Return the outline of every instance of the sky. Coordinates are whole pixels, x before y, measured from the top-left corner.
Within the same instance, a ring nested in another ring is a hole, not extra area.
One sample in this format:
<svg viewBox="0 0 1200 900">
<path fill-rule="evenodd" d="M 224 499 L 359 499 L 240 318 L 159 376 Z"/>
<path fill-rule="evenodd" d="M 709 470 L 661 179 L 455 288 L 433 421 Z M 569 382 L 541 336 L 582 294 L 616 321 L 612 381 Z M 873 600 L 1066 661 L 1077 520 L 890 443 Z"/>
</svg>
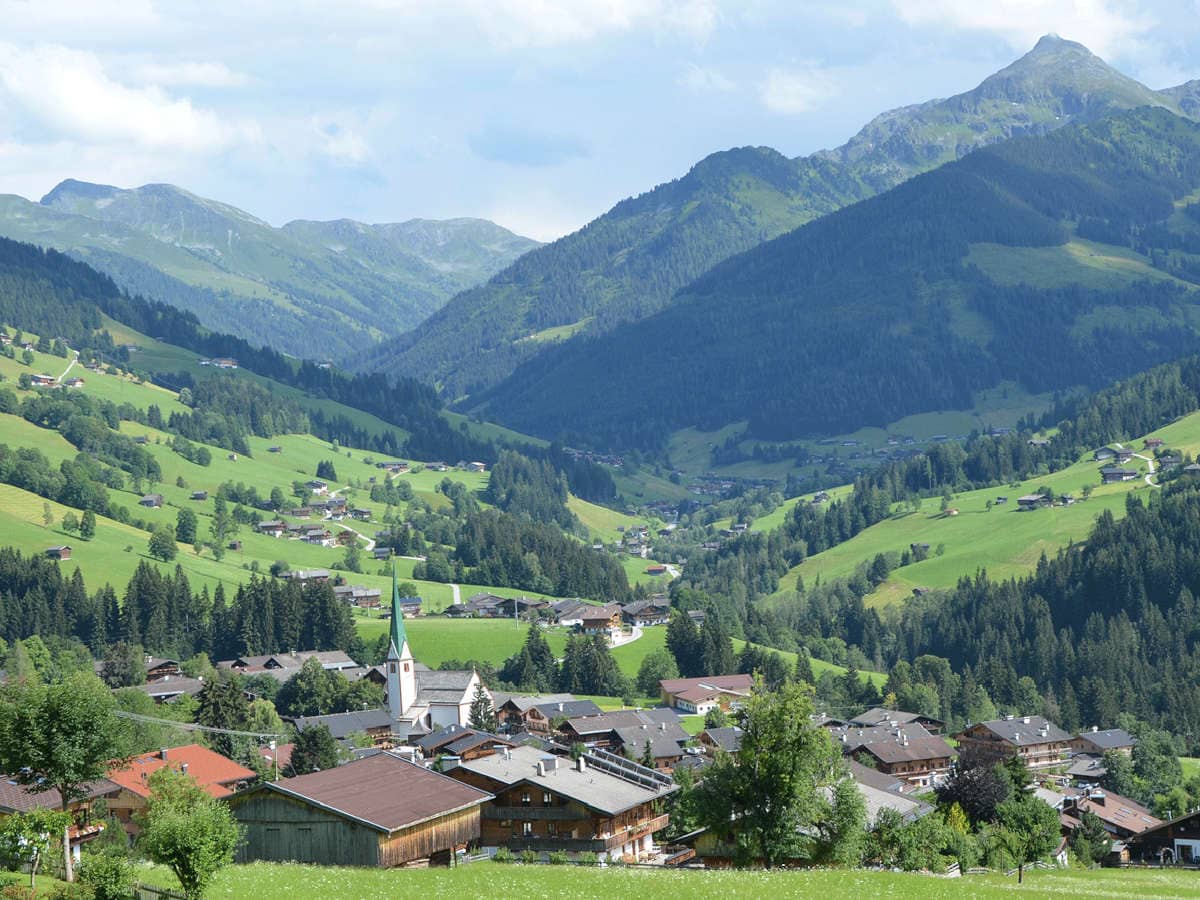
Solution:
<svg viewBox="0 0 1200 900">
<path fill-rule="evenodd" d="M 276 225 L 298 218 L 389 222 L 415 218 L 484 217 L 531 237 L 549 241 L 582 226 L 620 200 L 681 176 L 707 154 L 735 146 L 768 145 L 792 157 L 839 145 L 882 110 L 965 91 L 1028 50 L 1044 32 L 1080 41 L 1122 71 L 1157 89 L 1200 77 L 1200 0 L 866 0 L 859 2 L 812 0 L 480 0 L 0 0 L 0 191 L 37 199 L 67 177 L 128 187 L 166 181 L 239 207 Z"/>
</svg>

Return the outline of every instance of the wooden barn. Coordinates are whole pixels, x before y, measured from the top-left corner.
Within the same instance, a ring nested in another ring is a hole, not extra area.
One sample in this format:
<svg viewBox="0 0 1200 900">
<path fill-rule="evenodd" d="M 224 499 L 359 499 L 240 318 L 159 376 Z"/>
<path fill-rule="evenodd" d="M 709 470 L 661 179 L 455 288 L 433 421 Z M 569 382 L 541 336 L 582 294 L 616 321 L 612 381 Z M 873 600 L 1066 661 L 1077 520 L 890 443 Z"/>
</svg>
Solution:
<svg viewBox="0 0 1200 900">
<path fill-rule="evenodd" d="M 245 841 L 238 852 L 238 861 L 293 861 L 322 865 L 393 867 L 427 860 L 431 863 L 449 863 L 454 852 L 478 841 L 480 833 L 480 808 L 492 795 L 384 752 L 328 770 L 261 785 L 228 799 L 235 817 L 245 828 Z"/>
</svg>

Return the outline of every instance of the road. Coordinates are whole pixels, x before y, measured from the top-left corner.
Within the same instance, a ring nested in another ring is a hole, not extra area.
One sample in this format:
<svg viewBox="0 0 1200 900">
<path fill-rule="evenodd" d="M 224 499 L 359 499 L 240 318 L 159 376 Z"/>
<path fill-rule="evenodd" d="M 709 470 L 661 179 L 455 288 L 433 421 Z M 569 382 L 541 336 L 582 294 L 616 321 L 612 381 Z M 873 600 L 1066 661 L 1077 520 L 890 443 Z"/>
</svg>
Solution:
<svg viewBox="0 0 1200 900">
<path fill-rule="evenodd" d="M 66 368 L 58 378 L 60 384 L 67 376 L 71 370 L 78 361 L 79 357 L 79 351 L 73 351 L 73 357 Z"/>
<path fill-rule="evenodd" d="M 366 543 L 365 551 L 369 553 L 375 549 L 376 541 L 355 529 L 344 524 L 338 523 L 343 530 L 353 532 Z M 330 491 L 328 496 L 335 496 L 346 488 L 338 488 Z"/>
<path fill-rule="evenodd" d="M 631 632 L 628 636 L 623 633 L 613 639 L 610 645 L 612 649 L 632 642 L 639 639 L 643 636 L 642 626 L 635 625 L 631 627 Z"/>
<path fill-rule="evenodd" d="M 452 591 L 453 601 L 453 605 L 458 605 L 462 603 L 461 599 L 460 586 L 457 584 L 452 584 L 450 586 Z"/>
<path fill-rule="evenodd" d="M 1134 453 L 1133 456 L 1146 462 L 1148 467 L 1148 472 L 1144 477 L 1145 483 L 1149 486 L 1161 489 L 1161 485 L 1153 481 L 1153 476 L 1155 473 L 1155 463 L 1153 458 L 1142 454 Z M 1123 450 L 1123 445 L 1115 442 L 1113 446 Z"/>
<path fill-rule="evenodd" d="M 670 576 L 672 580 L 679 578 L 681 573 L 679 569 L 673 565 L 669 564 L 664 564 L 665 568 Z"/>
</svg>

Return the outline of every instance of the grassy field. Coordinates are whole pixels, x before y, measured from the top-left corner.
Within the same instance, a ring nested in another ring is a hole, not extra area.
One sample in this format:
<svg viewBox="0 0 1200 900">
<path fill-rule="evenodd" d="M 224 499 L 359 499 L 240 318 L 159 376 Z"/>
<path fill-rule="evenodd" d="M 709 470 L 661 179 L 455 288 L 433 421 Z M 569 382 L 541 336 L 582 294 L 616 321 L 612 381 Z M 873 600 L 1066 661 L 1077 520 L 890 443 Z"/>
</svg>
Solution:
<svg viewBox="0 0 1200 900">
<path fill-rule="evenodd" d="M 1150 869 L 1044 870 L 1026 872 L 1024 884 L 1018 885 L 1016 876 L 987 875 L 948 880 L 927 875 L 856 870 L 738 871 L 571 868 L 479 862 L 453 869 L 376 870 L 261 863 L 231 867 L 220 872 L 206 896 L 256 899 L 261 897 L 280 896 L 366 900 L 400 897 L 448 898 L 513 896 L 532 898 L 569 897 L 578 900 L 610 900 L 614 897 L 673 900 L 682 897 L 716 897 L 731 898 L 796 897 L 848 898 L 880 897 L 937 900 L 954 898 L 1049 897 L 1173 898 L 1200 897 L 1200 879 L 1195 872 Z M 160 867 L 145 867 L 138 873 L 143 881 L 174 887 L 174 877 Z"/>
<path fill-rule="evenodd" d="M 1200 775 L 1200 758 L 1192 757 L 1180 757 L 1179 760 L 1183 770 L 1183 776 L 1185 781 Z"/>
<path fill-rule="evenodd" d="M 497 667 L 521 648 L 528 631 L 528 623 L 496 619 L 470 619 L 458 620 L 439 617 L 422 617 L 404 620 L 414 659 L 433 668 L 450 659 L 488 661 Z M 369 641 L 388 631 L 389 623 L 386 619 L 358 619 L 360 634 Z M 567 638 L 567 630 L 551 628 L 543 632 L 555 656 L 562 656 Z"/>
<path fill-rule="evenodd" d="M 1141 480 L 1099 487 L 1096 464 L 1088 460 L 1048 476 L 1034 478 L 1017 485 L 956 494 L 950 504 L 960 512 L 952 518 L 942 513 L 939 498 L 925 499 L 919 511 L 900 513 L 863 531 L 852 539 L 806 560 L 782 578 L 781 593 L 795 589 L 797 576 L 811 585 L 818 576 L 825 580 L 849 576 L 860 562 L 872 559 L 877 553 L 902 552 L 913 543 L 929 543 L 930 558 L 896 570 L 866 601 L 880 607 L 909 595 L 914 587 L 949 588 L 961 577 L 982 568 L 995 578 L 1004 578 L 1030 571 L 1042 553 L 1052 554 L 1071 541 L 1084 541 L 1096 516 L 1106 509 L 1121 517 L 1128 492 L 1153 490 Z M 1019 513 L 1016 498 L 1047 486 L 1057 494 L 1070 493 L 1079 498 L 1084 484 L 1095 485 L 1091 498 L 1072 505 Z M 1000 496 L 1008 496 L 1008 502 L 988 510 L 986 504 Z M 1145 462 L 1135 459 L 1132 466 L 1145 471 Z"/>
<path fill-rule="evenodd" d="M 1158 281 L 1165 280 L 1195 290 L 1191 286 L 1154 267 L 1148 259 L 1130 250 L 1124 250 L 1075 238 L 1062 246 L 1019 248 L 987 243 L 973 244 L 964 262 L 978 267 L 991 279 L 1001 284 L 1027 283 L 1049 288 L 1079 284 L 1096 289 L 1117 289 L 1145 279 Z"/>
</svg>

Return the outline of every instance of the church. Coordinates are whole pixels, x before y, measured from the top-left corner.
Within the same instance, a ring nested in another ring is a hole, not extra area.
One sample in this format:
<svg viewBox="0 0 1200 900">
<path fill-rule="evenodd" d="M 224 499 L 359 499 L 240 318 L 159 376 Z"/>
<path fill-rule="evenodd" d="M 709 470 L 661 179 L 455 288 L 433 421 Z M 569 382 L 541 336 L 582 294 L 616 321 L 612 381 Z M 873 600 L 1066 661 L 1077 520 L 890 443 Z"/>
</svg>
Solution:
<svg viewBox="0 0 1200 900">
<path fill-rule="evenodd" d="M 467 726 L 471 703 L 481 679 L 475 671 L 450 671 L 432 670 L 414 660 L 408 643 L 394 569 L 391 615 L 390 645 L 385 665 L 387 684 L 387 703 L 397 736 L 402 740 L 425 734 L 451 724 Z M 485 685 L 484 690 L 491 697 Z"/>
</svg>

